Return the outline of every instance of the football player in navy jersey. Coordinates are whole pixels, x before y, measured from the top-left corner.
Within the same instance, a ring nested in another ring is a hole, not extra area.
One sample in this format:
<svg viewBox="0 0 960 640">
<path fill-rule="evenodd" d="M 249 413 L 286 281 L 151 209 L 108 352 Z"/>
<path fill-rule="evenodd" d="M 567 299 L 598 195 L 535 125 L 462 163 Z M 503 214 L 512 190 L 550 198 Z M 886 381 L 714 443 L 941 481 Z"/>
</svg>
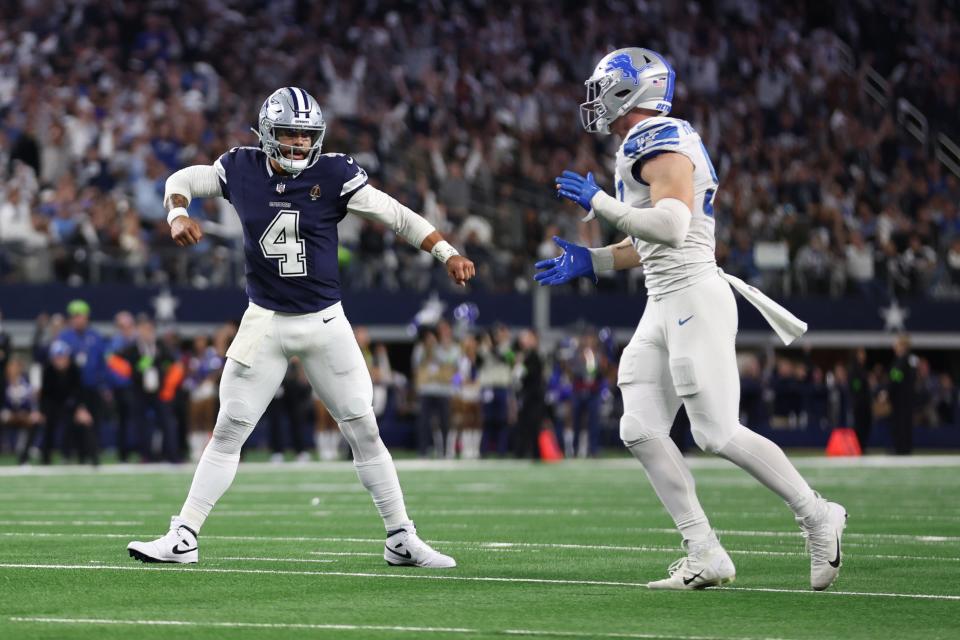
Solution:
<svg viewBox="0 0 960 640">
<path fill-rule="evenodd" d="M 130 542 L 129 555 L 146 562 L 197 563 L 197 534 L 215 504 L 231 484 L 238 466 L 241 447 L 256 425 L 284 378 L 290 357 L 298 356 L 315 391 L 336 421 L 351 448 L 358 476 L 372 497 L 387 530 L 384 558 L 389 564 L 437 568 L 455 567 L 456 562 L 423 542 L 407 514 L 393 459 L 381 440 L 372 407 L 372 384 L 368 369 L 342 307 L 337 260 L 337 224 L 349 212 L 383 224 L 445 264 L 449 277 L 461 286 L 475 275 L 474 263 L 459 254 L 425 219 L 368 183 L 365 171 L 348 155 L 320 152 L 326 126 L 316 100 L 301 88 L 284 87 L 269 96 L 260 109 L 258 124 L 259 147 L 236 147 L 221 156 L 213 165 L 195 165 L 176 172 L 167 180 L 164 200 L 173 239 L 181 246 L 196 244 L 203 235 L 199 225 L 185 211 L 193 197 L 225 197 L 236 209 L 244 229 L 244 247 L 249 305 L 228 355 L 220 386 L 220 410 L 211 440 L 202 454 L 187 499 L 166 535 L 151 542 Z"/>
</svg>

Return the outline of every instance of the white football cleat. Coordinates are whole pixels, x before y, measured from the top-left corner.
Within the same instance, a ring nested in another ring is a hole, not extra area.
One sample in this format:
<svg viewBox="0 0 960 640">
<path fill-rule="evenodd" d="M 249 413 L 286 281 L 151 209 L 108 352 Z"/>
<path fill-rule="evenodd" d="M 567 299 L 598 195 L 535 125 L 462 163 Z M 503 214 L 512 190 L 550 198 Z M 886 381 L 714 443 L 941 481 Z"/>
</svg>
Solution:
<svg viewBox="0 0 960 640">
<path fill-rule="evenodd" d="M 198 547 L 197 534 L 177 516 L 172 516 L 171 521 L 171 527 L 167 534 L 155 540 L 149 542 L 133 541 L 127 547 L 130 556 L 146 563 L 198 563 Z"/>
<path fill-rule="evenodd" d="M 411 524 L 410 528 L 403 528 L 389 532 L 385 543 L 384 558 L 388 565 L 395 566 L 413 566 L 429 568 L 449 568 L 456 567 L 456 563 L 453 558 L 436 551 L 421 539 L 417 535 L 415 527 Z"/>
<path fill-rule="evenodd" d="M 827 501 L 825 515 L 815 524 L 808 524 L 801 518 L 796 519 L 806 540 L 806 546 L 811 558 L 811 571 L 810 575 L 811 587 L 818 591 L 828 588 L 837 578 L 841 564 L 841 539 L 843 531 L 846 525 L 847 515 L 845 508 L 839 504 Z"/>
<path fill-rule="evenodd" d="M 688 555 L 672 563 L 668 570 L 670 577 L 662 580 L 649 582 L 646 586 L 650 589 L 688 590 L 701 589 L 731 583 L 735 578 L 735 567 L 728 554 L 714 537 L 707 541 L 695 543 L 682 542 Z"/>
</svg>

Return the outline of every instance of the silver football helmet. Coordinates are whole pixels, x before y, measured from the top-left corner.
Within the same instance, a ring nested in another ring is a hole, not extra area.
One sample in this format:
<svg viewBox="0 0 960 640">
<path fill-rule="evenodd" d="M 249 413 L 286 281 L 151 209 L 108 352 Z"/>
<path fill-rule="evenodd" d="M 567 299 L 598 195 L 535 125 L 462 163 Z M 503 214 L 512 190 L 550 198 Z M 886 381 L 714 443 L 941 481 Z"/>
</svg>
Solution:
<svg viewBox="0 0 960 640">
<path fill-rule="evenodd" d="M 588 100 L 580 105 L 581 120 L 586 132 L 610 134 L 609 127 L 616 119 L 635 108 L 651 109 L 665 115 L 671 111 L 675 79 L 675 71 L 662 55 L 648 49 L 632 47 L 616 50 L 602 57 L 590 78 L 585 81 Z"/>
<path fill-rule="evenodd" d="M 304 90 L 296 87 L 284 87 L 273 92 L 264 102 L 259 113 L 257 134 L 264 152 L 286 171 L 296 174 L 312 166 L 318 161 L 326 124 L 316 100 Z M 303 152 L 303 148 L 279 143 L 278 134 L 285 129 L 310 132 L 311 146 L 307 149 L 303 159 L 295 159 L 289 156 L 296 150 Z"/>
</svg>

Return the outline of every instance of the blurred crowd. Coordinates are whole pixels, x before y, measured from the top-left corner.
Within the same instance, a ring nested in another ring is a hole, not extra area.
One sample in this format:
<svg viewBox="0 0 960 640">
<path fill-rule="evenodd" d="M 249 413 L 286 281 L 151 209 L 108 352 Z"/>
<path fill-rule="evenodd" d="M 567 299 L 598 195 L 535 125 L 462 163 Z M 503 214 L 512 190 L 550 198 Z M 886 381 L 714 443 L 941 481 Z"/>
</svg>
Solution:
<svg viewBox="0 0 960 640">
<path fill-rule="evenodd" d="M 552 451 L 556 457 L 594 457 L 604 449 L 619 451 L 619 418 L 623 410 L 616 383 L 620 347 L 609 329 L 579 328 L 555 344 L 544 345 L 533 330 L 514 332 L 502 324 L 481 330 L 454 314 L 453 325 L 441 316 L 419 325 L 412 349 L 372 342 L 365 327 L 354 330 L 374 382 L 373 407 L 386 442 L 415 450 L 420 457 L 477 459 L 496 455 L 538 459 Z M 0 453 L 12 456 L 20 463 L 50 463 L 56 459 L 99 464 L 102 449 L 110 449 L 119 461 L 180 462 L 199 457 L 215 424 L 218 408 L 218 385 L 225 354 L 238 326 L 228 322 L 209 335 L 181 336 L 173 326 L 158 326 L 147 315 L 116 314 L 112 331 L 105 335 L 91 326 L 89 304 L 75 299 L 63 314 L 38 317 L 30 353 L 16 353 L 0 324 Z M 808 432 L 807 447 L 819 442 L 837 425 L 855 428 L 865 451 L 878 439 L 870 434 L 879 423 L 889 430 L 895 452 L 910 453 L 915 429 L 960 428 L 959 393 L 951 374 L 935 371 L 927 358 L 912 353 L 907 339 L 898 339 L 892 353 L 825 354 L 810 352 L 741 352 L 739 360 L 742 389 L 740 422 L 760 430 Z M 271 460 L 335 460 L 349 455 L 336 424 L 312 391 L 300 363 L 295 359 L 248 445 L 269 452 Z M 682 435 L 682 414 L 675 426 Z"/>
<path fill-rule="evenodd" d="M 553 234 L 594 246 L 614 239 L 607 228 L 579 222 L 575 209 L 553 200 L 551 180 L 565 168 L 596 172 L 609 190 L 614 140 L 587 136 L 578 125 L 578 105 L 584 98 L 583 82 L 600 56 L 617 46 L 642 45 L 664 52 L 678 73 L 674 115 L 689 120 L 700 132 L 722 179 L 717 198 L 718 260 L 729 271 L 776 293 L 841 296 L 948 296 L 960 294 L 960 181 L 896 124 L 894 108 L 905 97 L 930 118 L 931 128 L 957 137 L 960 82 L 960 21 L 955 0 L 841 0 L 829 3 L 770 3 L 753 0 L 671 2 L 602 0 L 506 2 L 335 2 L 215 0 L 181 3 L 116 0 L 20 0 L 0 8 L 0 280 L 86 282 L 187 283 L 197 286 L 233 286 L 241 281 L 240 226 L 228 202 L 213 200 L 191 204 L 191 215 L 203 221 L 207 239 L 189 250 L 176 250 L 169 238 L 161 196 L 168 174 L 188 164 L 210 163 L 231 146 L 256 143 L 249 130 L 263 98 L 279 85 L 300 85 L 318 97 L 329 125 L 324 149 L 351 153 L 376 184 L 423 214 L 477 262 L 476 288 L 513 291 L 529 288 L 532 261 L 554 255 Z M 423 289 L 444 284 L 430 260 L 381 227 L 349 216 L 340 226 L 345 286 Z M 891 83 L 891 101 L 884 107 L 860 89 L 867 63 Z M 641 272 L 604 277 L 601 288 L 633 289 L 642 277 Z M 854 51 L 853 75 L 836 41 L 838 35 Z"/>
</svg>

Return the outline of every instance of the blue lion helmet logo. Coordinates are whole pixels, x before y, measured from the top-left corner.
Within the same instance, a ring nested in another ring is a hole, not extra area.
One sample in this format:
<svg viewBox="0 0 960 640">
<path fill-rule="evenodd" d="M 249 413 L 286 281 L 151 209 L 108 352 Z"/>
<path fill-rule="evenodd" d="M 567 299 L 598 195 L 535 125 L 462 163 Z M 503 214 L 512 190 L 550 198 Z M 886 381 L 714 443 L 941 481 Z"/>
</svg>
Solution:
<svg viewBox="0 0 960 640">
<path fill-rule="evenodd" d="M 604 71 L 610 72 L 618 69 L 622 72 L 624 76 L 630 77 L 633 81 L 634 85 L 639 85 L 640 79 L 640 70 L 635 67 L 630 56 L 626 52 L 615 56 L 609 60 Z"/>
</svg>

